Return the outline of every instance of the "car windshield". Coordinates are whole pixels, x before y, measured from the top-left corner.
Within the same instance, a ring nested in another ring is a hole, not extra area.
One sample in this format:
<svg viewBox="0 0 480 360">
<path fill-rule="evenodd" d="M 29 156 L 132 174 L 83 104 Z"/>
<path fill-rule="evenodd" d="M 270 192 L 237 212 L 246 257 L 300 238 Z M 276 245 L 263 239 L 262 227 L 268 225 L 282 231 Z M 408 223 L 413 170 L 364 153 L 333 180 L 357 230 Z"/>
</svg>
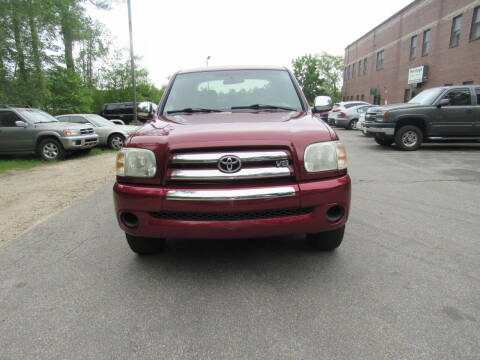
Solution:
<svg viewBox="0 0 480 360">
<path fill-rule="evenodd" d="M 17 110 L 20 114 L 30 122 L 35 124 L 36 123 L 44 123 L 59 122 L 59 120 L 47 113 L 37 109 L 20 109 L 22 110 Z"/>
<path fill-rule="evenodd" d="M 427 89 L 421 92 L 410 100 L 408 103 L 412 104 L 431 105 L 433 102 L 440 94 L 443 90 L 443 88 L 433 88 L 431 89 Z"/>
<path fill-rule="evenodd" d="M 176 76 L 165 104 L 163 114 L 185 112 L 191 113 L 196 112 L 221 111 L 244 111 L 248 109 L 276 111 L 302 111 L 302 104 L 288 72 L 284 70 L 220 70 L 218 71 L 210 71 L 180 74 Z"/>
<path fill-rule="evenodd" d="M 111 127 L 115 126 L 115 124 L 99 115 L 93 114 L 88 114 L 90 115 L 85 115 L 85 116 L 90 122 L 99 127 Z"/>
</svg>

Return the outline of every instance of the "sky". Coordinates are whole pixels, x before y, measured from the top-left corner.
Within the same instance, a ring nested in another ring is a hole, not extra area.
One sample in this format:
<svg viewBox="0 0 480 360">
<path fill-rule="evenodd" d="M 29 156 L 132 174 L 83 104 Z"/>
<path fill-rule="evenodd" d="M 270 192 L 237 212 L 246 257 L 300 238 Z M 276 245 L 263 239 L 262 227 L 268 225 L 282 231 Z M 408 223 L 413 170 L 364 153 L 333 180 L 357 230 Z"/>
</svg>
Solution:
<svg viewBox="0 0 480 360">
<path fill-rule="evenodd" d="M 292 59 L 308 54 L 318 54 L 324 51 L 334 55 L 344 55 L 344 48 L 413 0 L 366 0 L 362 1 L 340 0 L 333 1 L 319 0 L 294 0 L 288 1 L 252 0 L 131 0 L 132 12 L 134 53 L 141 57 L 140 64 L 148 70 L 152 82 L 159 87 L 167 83 L 167 77 L 180 69 L 206 66 L 206 58 L 210 55 L 209 66 L 234 65 L 279 65 L 291 68 Z M 117 0 L 109 11 L 89 9 L 89 13 L 103 23 L 112 35 L 116 48 L 129 48 L 128 16 L 127 1 Z"/>
</svg>

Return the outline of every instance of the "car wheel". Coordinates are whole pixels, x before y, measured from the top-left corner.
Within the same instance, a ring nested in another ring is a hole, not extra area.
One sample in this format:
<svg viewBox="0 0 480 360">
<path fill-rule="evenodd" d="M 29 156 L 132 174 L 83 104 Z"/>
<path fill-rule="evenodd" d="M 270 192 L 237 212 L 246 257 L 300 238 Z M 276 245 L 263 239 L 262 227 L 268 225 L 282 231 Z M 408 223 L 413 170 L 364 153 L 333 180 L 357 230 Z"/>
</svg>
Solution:
<svg viewBox="0 0 480 360">
<path fill-rule="evenodd" d="M 118 134 L 114 134 L 109 137 L 108 142 L 109 147 L 115 150 L 118 150 L 122 148 L 125 139 L 123 135 Z"/>
<path fill-rule="evenodd" d="M 356 130 L 357 128 L 357 121 L 359 121 L 355 119 L 350 121 L 347 127 L 348 130 Z"/>
<path fill-rule="evenodd" d="M 395 134 L 395 142 L 400 150 L 409 151 L 417 150 L 421 146 L 423 139 L 423 134 L 421 130 L 417 127 L 412 125 L 408 125 L 400 128 Z"/>
<path fill-rule="evenodd" d="M 65 158 L 66 153 L 61 143 L 57 140 L 52 138 L 47 139 L 43 140 L 39 143 L 37 150 L 41 158 L 47 161 L 60 160 Z"/>
<path fill-rule="evenodd" d="M 379 137 L 375 137 L 375 142 L 380 145 L 385 146 L 389 146 L 394 143 L 394 139 L 391 138 Z"/>
<path fill-rule="evenodd" d="M 331 251 L 339 247 L 342 242 L 344 236 L 345 224 L 343 226 L 337 229 L 329 231 L 307 235 L 307 240 L 313 248 L 324 251 Z"/>
<path fill-rule="evenodd" d="M 130 234 L 126 233 L 126 238 L 129 246 L 132 251 L 140 255 L 147 255 L 154 254 L 160 252 L 164 249 L 166 240 L 162 238 L 148 238 L 135 236 Z"/>
</svg>

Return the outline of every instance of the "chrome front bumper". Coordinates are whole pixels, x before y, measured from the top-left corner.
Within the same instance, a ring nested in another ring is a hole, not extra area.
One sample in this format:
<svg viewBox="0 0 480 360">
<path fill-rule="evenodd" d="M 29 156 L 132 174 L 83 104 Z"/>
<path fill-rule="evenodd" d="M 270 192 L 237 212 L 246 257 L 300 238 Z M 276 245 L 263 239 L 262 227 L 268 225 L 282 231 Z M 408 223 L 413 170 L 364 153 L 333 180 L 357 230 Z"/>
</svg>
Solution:
<svg viewBox="0 0 480 360">
<path fill-rule="evenodd" d="M 366 127 L 365 129 L 367 133 L 375 133 L 373 134 L 379 133 L 391 136 L 395 135 L 394 134 L 395 129 L 393 128 L 389 128 L 371 127 Z"/>
<path fill-rule="evenodd" d="M 174 200 L 203 201 L 222 201 L 241 200 L 264 199 L 269 199 L 283 197 L 295 196 L 296 192 L 294 187 L 286 186 L 284 187 L 262 188 L 241 189 L 223 190 L 169 190 L 166 195 L 166 200 Z"/>
<path fill-rule="evenodd" d="M 60 139 L 64 148 L 67 150 L 84 149 L 92 148 L 98 144 L 98 135 L 90 135 L 86 136 L 77 136 L 65 137 Z"/>
</svg>

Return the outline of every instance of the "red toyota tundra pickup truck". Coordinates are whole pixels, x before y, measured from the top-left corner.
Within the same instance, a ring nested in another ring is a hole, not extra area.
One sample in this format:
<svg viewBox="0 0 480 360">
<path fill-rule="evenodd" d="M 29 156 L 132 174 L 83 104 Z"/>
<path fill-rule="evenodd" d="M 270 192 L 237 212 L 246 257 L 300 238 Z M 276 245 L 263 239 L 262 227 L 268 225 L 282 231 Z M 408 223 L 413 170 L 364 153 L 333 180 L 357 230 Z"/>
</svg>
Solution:
<svg viewBox="0 0 480 360">
<path fill-rule="evenodd" d="M 180 71 L 173 76 L 161 100 L 154 118 L 126 140 L 124 147 L 117 155 L 117 180 L 114 186 L 114 199 L 116 214 L 120 227 L 124 230 L 131 249 L 138 254 L 150 254 L 163 250 L 166 238 L 243 238 L 275 236 L 293 234 L 306 234 L 316 248 L 323 250 L 334 250 L 342 241 L 350 203 L 350 180 L 347 170 L 345 149 L 332 129 L 314 115 L 296 80 L 288 70 L 282 67 L 210 67 Z M 331 98 L 324 96 L 316 98 L 315 111 L 327 111 L 331 106 Z"/>
</svg>

